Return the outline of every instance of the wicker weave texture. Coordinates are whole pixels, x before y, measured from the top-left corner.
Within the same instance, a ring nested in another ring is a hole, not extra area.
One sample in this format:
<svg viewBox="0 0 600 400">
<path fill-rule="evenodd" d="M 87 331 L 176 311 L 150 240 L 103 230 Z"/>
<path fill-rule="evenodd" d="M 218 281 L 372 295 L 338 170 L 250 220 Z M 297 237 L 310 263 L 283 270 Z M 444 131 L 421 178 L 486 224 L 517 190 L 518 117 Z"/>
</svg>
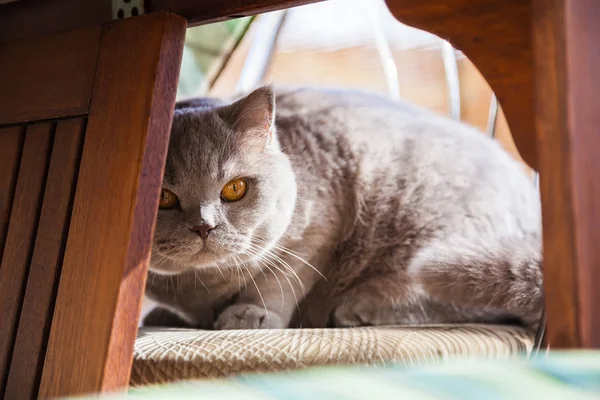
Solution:
<svg viewBox="0 0 600 400">
<path fill-rule="evenodd" d="M 506 358 L 531 350 L 532 338 L 528 331 L 515 327 L 476 325 L 443 325 L 435 326 L 372 327 L 345 329 L 297 329 L 275 330 L 208 331 L 173 329 L 140 329 L 136 343 L 131 382 L 133 386 L 170 382 L 182 380 L 224 377 L 242 373 L 278 371 L 325 365 L 352 365 L 356 364 L 377 365 L 393 362 L 412 364 L 442 360 L 455 355 L 482 356 L 497 358 Z"/>
</svg>

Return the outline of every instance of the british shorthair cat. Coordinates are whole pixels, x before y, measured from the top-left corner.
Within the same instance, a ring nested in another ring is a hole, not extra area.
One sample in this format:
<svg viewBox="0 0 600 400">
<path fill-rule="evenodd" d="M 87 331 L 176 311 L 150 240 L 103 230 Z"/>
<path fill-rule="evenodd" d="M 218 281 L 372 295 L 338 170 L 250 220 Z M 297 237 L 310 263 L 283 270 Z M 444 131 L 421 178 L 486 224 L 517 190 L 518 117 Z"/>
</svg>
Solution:
<svg viewBox="0 0 600 400">
<path fill-rule="evenodd" d="M 145 325 L 173 325 L 212 329 L 314 327 L 430 323 L 499 322 L 512 317 L 533 328 L 540 318 L 543 301 L 541 265 L 541 220 L 539 194 L 521 166 L 495 142 L 471 128 L 420 109 L 373 94 L 352 91 L 309 88 L 277 91 L 265 86 L 233 102 L 202 98 L 177 104 L 163 183 L 146 292 L 160 306 L 146 317 Z"/>
</svg>

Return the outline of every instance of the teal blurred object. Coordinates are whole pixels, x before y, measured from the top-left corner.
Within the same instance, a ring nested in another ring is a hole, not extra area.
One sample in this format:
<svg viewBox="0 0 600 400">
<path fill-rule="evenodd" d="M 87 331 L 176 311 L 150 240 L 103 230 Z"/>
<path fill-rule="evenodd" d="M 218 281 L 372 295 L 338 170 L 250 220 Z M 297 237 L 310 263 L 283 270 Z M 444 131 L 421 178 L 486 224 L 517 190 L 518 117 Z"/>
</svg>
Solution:
<svg viewBox="0 0 600 400">
<path fill-rule="evenodd" d="M 254 17 L 245 17 L 232 20 L 190 28 L 187 30 L 177 94 L 178 99 L 200 94 L 211 84 L 211 80 L 215 78 L 230 54 L 244 36 Z"/>
<path fill-rule="evenodd" d="M 406 367 L 399 365 L 391 365 L 384 367 L 325 367 L 286 373 L 246 375 L 230 379 L 199 382 L 188 382 L 134 389 L 127 394 L 99 397 L 109 399 L 156 399 L 255 400 L 259 399 L 288 400 L 311 399 L 359 400 L 371 399 L 384 400 L 413 399 L 417 400 L 434 399 L 483 399 L 487 400 L 512 399 L 563 399 L 567 400 L 600 399 L 600 351 L 590 351 L 552 352 L 548 355 L 532 359 L 523 358 L 503 361 L 457 359 L 443 363 L 418 367 Z"/>
</svg>

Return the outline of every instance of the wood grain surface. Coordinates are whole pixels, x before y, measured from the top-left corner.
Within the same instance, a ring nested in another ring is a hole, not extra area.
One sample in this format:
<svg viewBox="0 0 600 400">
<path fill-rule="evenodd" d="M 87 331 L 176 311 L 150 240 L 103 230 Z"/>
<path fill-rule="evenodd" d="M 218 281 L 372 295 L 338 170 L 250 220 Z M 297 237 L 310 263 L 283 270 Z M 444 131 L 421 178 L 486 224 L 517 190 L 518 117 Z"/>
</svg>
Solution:
<svg viewBox="0 0 600 400">
<path fill-rule="evenodd" d="M 0 266 L 0 334 L 0 394 L 4 393 L 12 356 L 28 273 L 33 251 L 46 178 L 47 167 L 53 134 L 52 124 L 46 123 L 29 126 L 25 137 L 10 219 Z"/>
<path fill-rule="evenodd" d="M 100 27 L 87 27 L 74 32 L 57 34 L 5 43 L 0 43 L 0 125 L 13 124 L 88 113 L 100 37 Z M 0 17 L 3 10 L 0 6 Z"/>
<path fill-rule="evenodd" d="M 112 20 L 112 14 L 111 3 L 103 0 L 90 0 L 86 1 L 72 0 L 28 0 L 0 6 L 0 42 L 69 30 L 108 22 Z M 190 25 L 197 25 L 287 8 L 315 2 L 322 0 L 218 0 L 147 0 L 145 4 L 145 13 L 169 12 L 179 15 L 187 19 Z"/>
<path fill-rule="evenodd" d="M 9 41 L 60 32 L 66 32 L 76 29 L 89 26 L 98 26 L 112 19 L 111 2 L 96 0 L 81 1 L 77 0 L 24 0 L 0 6 L 0 42 Z"/>
<path fill-rule="evenodd" d="M 555 348 L 600 348 L 600 224 L 600 181 L 597 176 L 600 166 L 598 151 L 600 147 L 600 79 L 600 47 L 597 42 L 600 35 L 600 3 L 594 0 L 534 0 L 534 34 L 536 90 L 536 127 L 540 166 L 540 178 L 544 232 L 544 268 L 548 326 L 547 334 L 549 344 Z"/>
<path fill-rule="evenodd" d="M 0 129 L 0 204 L 0 257 L 3 252 L 6 235 L 12 207 L 14 193 L 22 150 L 25 127 L 17 126 L 8 128 Z"/>
<path fill-rule="evenodd" d="M 60 121 L 52 127 L 55 131 L 50 161 L 33 252 L 28 275 L 17 335 L 14 346 L 12 361 L 5 392 L 5 399 L 36 399 L 45 353 L 45 349 L 54 308 L 54 304 L 71 214 L 73 197 L 76 181 L 85 125 L 85 119 L 78 118 Z"/>
<path fill-rule="evenodd" d="M 140 308 L 144 287 L 168 141 L 186 25 L 185 19 L 169 14 L 155 14 L 107 24 L 103 29 L 98 64 L 73 209 L 56 303 L 41 380 L 40 397 L 51 397 L 126 388 L 128 382 Z"/>
</svg>

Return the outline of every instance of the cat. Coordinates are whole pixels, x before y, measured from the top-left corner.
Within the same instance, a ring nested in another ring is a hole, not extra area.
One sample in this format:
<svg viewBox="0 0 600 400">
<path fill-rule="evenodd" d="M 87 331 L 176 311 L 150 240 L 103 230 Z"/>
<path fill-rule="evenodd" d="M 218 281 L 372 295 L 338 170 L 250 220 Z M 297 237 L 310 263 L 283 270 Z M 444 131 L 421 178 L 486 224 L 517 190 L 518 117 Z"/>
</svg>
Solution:
<svg viewBox="0 0 600 400">
<path fill-rule="evenodd" d="M 175 111 L 154 238 L 146 295 L 160 305 L 144 319 L 144 325 L 186 326 L 204 329 L 242 329 L 304 327 L 347 327 L 368 325 L 520 321 L 532 329 L 539 321 L 543 305 L 540 202 L 537 190 L 522 166 L 491 139 L 471 128 L 414 106 L 361 91 L 310 88 L 275 89 L 267 85 L 231 102 L 208 98 L 179 102 Z"/>
</svg>

